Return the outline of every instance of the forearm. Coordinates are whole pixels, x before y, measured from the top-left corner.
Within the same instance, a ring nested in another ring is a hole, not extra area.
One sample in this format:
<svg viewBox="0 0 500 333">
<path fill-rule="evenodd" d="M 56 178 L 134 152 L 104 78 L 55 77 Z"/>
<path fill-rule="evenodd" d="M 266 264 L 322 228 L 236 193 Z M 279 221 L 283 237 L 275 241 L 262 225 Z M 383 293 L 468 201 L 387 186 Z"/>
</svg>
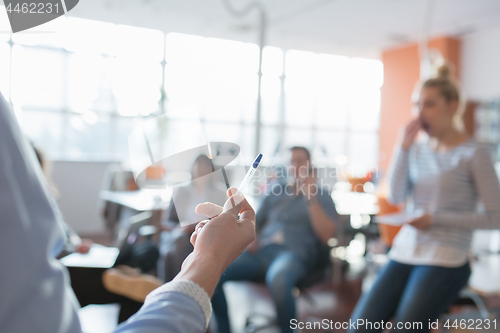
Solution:
<svg viewBox="0 0 500 333">
<path fill-rule="evenodd" d="M 190 254 L 183 264 L 181 271 L 173 280 L 188 280 L 196 283 L 205 290 L 210 297 L 211 297 L 225 268 L 222 264 L 221 261 L 216 258 L 210 258 L 203 254 L 202 254 L 195 251 Z"/>
<path fill-rule="evenodd" d="M 333 220 L 327 215 L 321 204 L 315 196 L 311 196 L 308 202 L 308 209 L 311 220 L 312 225 L 315 232 L 318 237 L 323 243 L 327 243 L 328 240 L 334 236 L 335 230 L 335 224 Z"/>
<path fill-rule="evenodd" d="M 489 213 L 466 213 L 444 212 L 440 213 L 434 214 L 432 218 L 432 223 L 437 226 L 446 227 L 453 227 L 463 229 L 482 229 L 487 230 L 500 229 L 500 212 Z"/>
<path fill-rule="evenodd" d="M 395 151 L 389 174 L 389 200 L 394 203 L 401 203 L 405 201 L 408 190 L 409 184 L 409 151 L 405 150 L 401 148 L 397 148 Z"/>
</svg>

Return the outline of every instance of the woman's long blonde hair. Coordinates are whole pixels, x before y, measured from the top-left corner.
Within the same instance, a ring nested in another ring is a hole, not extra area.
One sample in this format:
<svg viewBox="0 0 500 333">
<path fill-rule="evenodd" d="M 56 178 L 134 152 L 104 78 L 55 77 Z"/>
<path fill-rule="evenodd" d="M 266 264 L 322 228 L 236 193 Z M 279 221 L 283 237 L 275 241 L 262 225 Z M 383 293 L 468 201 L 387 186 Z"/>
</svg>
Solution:
<svg viewBox="0 0 500 333">
<path fill-rule="evenodd" d="M 458 102 L 458 108 L 453 118 L 453 126 L 459 131 L 463 132 L 465 128 L 463 121 L 463 114 L 465 110 L 465 102 L 461 93 L 457 80 L 453 76 L 453 68 L 451 64 L 446 62 L 437 68 L 437 76 L 424 81 L 421 85 L 420 90 L 423 88 L 437 88 L 448 104 L 449 103 L 454 101 Z"/>
</svg>

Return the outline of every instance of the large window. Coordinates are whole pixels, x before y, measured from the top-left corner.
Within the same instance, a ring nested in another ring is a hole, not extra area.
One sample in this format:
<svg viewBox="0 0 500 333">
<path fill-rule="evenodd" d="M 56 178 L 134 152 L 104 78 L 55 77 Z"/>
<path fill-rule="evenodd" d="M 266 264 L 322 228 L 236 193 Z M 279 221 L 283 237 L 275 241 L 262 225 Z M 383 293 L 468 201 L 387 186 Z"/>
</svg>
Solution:
<svg viewBox="0 0 500 333">
<path fill-rule="evenodd" d="M 245 161 L 249 162 L 254 155 L 256 139 L 256 113 L 259 47 L 254 44 L 174 33 L 164 34 L 160 31 L 64 17 L 44 25 L 42 30 L 56 33 L 0 34 L 0 90 L 11 103 L 27 136 L 53 159 L 94 160 L 123 160 L 128 158 L 127 138 L 133 128 L 148 118 L 193 104 L 197 106 L 206 138 L 211 141 L 230 141 L 240 145 Z M 304 145 L 312 148 L 318 163 L 332 165 L 341 159 L 350 165 L 372 167 L 377 165 L 380 91 L 383 79 L 382 63 L 376 60 L 359 59 L 293 50 L 285 51 L 275 47 L 264 47 L 263 54 L 261 95 L 260 151 L 270 157 L 267 163 L 276 163 L 282 152 L 292 145 Z M 5 11 L 0 10 L 0 28 L 8 29 Z M 171 121 L 189 129 L 189 123 L 181 116 Z"/>
</svg>

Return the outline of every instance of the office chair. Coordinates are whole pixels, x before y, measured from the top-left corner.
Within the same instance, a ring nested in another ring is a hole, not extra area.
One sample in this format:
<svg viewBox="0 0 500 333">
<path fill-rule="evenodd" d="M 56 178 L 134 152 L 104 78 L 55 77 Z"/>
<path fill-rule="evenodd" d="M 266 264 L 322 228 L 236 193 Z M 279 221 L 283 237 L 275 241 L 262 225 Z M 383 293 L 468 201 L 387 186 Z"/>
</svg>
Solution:
<svg viewBox="0 0 500 333">
<path fill-rule="evenodd" d="M 473 290 L 467 287 L 461 290 L 458 298 L 453 305 L 463 306 L 466 305 L 471 305 L 476 306 L 482 318 L 492 320 L 498 318 L 498 314 L 491 311 L 490 310 L 484 301 L 482 296 L 477 293 Z"/>
<path fill-rule="evenodd" d="M 471 285 L 469 280 L 469 284 L 460 291 L 459 296 L 453 305 L 459 306 L 470 305 L 475 306 L 478 310 L 483 320 L 484 319 L 494 320 L 499 318 L 499 313 L 495 311 L 489 307 L 485 301 L 485 297 L 489 297 L 479 290 L 475 290 Z M 480 260 L 481 256 L 480 252 L 473 255 L 472 262 Z M 495 275 L 490 278 L 494 279 Z"/>
<path fill-rule="evenodd" d="M 129 170 L 125 170 L 120 164 L 110 164 L 106 169 L 101 188 L 101 190 L 116 191 L 136 191 L 138 188 L 135 182 L 133 172 Z M 120 221 L 122 213 L 122 206 L 116 203 L 107 201 L 101 199 L 99 202 L 100 211 L 106 227 L 111 236 L 112 244 L 118 244 L 118 234 L 120 227 Z"/>
<path fill-rule="evenodd" d="M 157 228 L 150 224 L 153 216 L 152 212 L 142 212 L 130 218 L 130 225 L 128 228 L 126 236 L 120 239 L 120 252 L 117 258 L 114 266 L 122 265 L 126 265 L 131 267 L 138 268 L 144 273 L 151 272 L 156 270 L 156 265 L 159 255 L 158 246 L 154 242 L 152 238 L 157 233 Z"/>
</svg>

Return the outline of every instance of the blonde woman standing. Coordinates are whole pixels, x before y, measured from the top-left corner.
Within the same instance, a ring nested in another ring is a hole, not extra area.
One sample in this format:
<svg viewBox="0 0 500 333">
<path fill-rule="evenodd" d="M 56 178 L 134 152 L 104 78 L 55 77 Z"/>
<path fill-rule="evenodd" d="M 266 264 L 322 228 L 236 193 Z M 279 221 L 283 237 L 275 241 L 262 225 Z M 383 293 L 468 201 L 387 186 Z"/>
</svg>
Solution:
<svg viewBox="0 0 500 333">
<path fill-rule="evenodd" d="M 372 289 L 360 299 L 352 315 L 352 320 L 364 319 L 365 324 L 349 330 L 351 332 L 382 332 L 381 327 L 374 324 L 393 320 L 391 332 L 429 332 L 429 321 L 434 322 L 457 298 L 460 290 L 466 286 L 470 274 L 469 253 L 473 229 L 500 229 L 500 186 L 489 151 L 484 147 L 467 136 L 457 120 L 461 118 L 460 101 L 460 91 L 451 76 L 449 66 L 439 68 L 437 77 L 425 81 L 421 86 L 417 103 L 418 116 L 407 125 L 392 160 L 390 175 L 390 201 L 396 204 L 406 202 L 407 212 L 419 216 L 404 225 L 396 237 L 389 255 L 390 261 L 381 271 Z M 424 131 L 428 136 L 427 142 L 414 142 L 419 131 Z M 483 207 L 478 209 L 479 202 Z"/>
</svg>

